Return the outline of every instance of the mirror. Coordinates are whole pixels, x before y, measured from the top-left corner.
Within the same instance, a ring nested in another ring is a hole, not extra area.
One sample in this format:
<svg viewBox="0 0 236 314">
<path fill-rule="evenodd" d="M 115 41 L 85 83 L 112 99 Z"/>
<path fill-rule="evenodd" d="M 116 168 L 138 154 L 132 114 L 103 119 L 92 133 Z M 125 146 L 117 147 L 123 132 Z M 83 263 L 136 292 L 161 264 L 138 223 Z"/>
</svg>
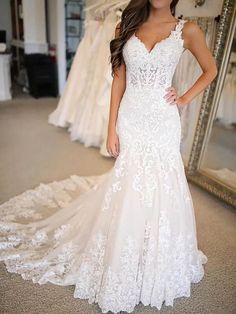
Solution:
<svg viewBox="0 0 236 314">
<path fill-rule="evenodd" d="M 184 107 L 179 109 L 181 121 L 181 153 L 185 167 L 186 165 L 187 167 L 189 159 L 195 131 L 197 123 L 201 105 L 203 97 L 203 93 L 201 93 L 193 99 L 188 105 Z M 173 80 L 173 84 L 181 95 L 185 93 L 195 82 L 202 73 L 201 67 L 190 51 L 187 48 L 183 53 L 177 66 L 174 76 Z M 196 16 L 183 16 L 184 19 L 192 21 L 198 25 L 204 33 L 208 47 L 213 54 L 216 33 L 216 29 L 218 24 L 217 17 L 213 16 L 206 16 L 202 17 Z"/>
<path fill-rule="evenodd" d="M 223 82 L 223 87 L 219 97 L 219 101 L 210 136 L 201 165 L 201 170 L 223 183 L 227 185 L 231 188 L 236 189 L 236 27 L 234 27 L 234 31 L 233 38 L 228 59 L 224 78 L 222 78 Z"/>
<path fill-rule="evenodd" d="M 218 76 L 208 88 L 204 92 L 201 105 L 188 164 L 186 171 L 188 179 L 204 188 L 229 204 L 236 207 L 236 14 L 236 4 L 234 0 L 225 0 L 223 6 L 216 37 L 215 45 L 213 54 L 216 60 L 218 67 Z"/>
</svg>

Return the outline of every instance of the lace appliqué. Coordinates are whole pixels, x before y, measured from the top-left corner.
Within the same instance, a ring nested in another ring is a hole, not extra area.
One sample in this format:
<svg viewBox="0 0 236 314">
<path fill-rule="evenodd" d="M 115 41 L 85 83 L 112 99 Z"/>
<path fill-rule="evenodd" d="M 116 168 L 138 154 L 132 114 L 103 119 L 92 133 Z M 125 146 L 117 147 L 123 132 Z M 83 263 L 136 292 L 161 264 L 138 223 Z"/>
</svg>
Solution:
<svg viewBox="0 0 236 314">
<path fill-rule="evenodd" d="M 93 245 L 87 254 L 83 255 L 83 260 L 79 273 L 79 280 L 76 285 L 74 296 L 76 297 L 89 299 L 89 303 L 98 302 L 101 308 L 103 313 L 110 311 L 114 313 L 121 311 L 131 312 L 140 301 L 145 305 L 156 306 L 159 310 L 164 302 L 168 305 L 173 305 L 173 301 L 176 296 L 184 295 L 189 296 L 191 281 L 195 282 L 199 282 L 203 276 L 203 269 L 202 262 L 206 262 L 200 250 L 196 262 L 195 255 L 195 247 L 192 245 L 193 241 L 192 235 L 183 236 L 183 233 L 175 237 L 171 235 L 171 231 L 168 225 L 167 213 L 161 211 L 159 223 L 160 233 L 158 242 L 155 235 L 151 222 L 147 222 L 144 232 L 143 243 L 143 247 L 140 252 L 139 244 L 130 234 L 124 239 L 119 259 L 119 267 L 116 271 L 111 265 L 106 268 L 104 262 L 106 247 L 106 237 L 100 234 L 94 240 Z"/>
<path fill-rule="evenodd" d="M 180 152 L 181 125 L 177 106 L 171 106 L 164 100 L 165 88 L 170 86 L 172 77 L 179 58 L 183 50 L 183 41 L 181 31 L 184 22 L 180 22 L 169 38 L 159 43 L 149 55 L 137 39 L 131 37 L 127 42 L 123 51 L 127 71 L 127 87 L 120 105 L 117 123 L 120 147 L 120 153 L 112 170 L 100 176 L 86 177 L 72 176 L 68 179 L 48 184 L 43 184 L 12 199 L 0 206 L 0 260 L 5 261 L 8 271 L 20 274 L 25 279 L 42 284 L 49 282 L 61 285 L 75 285 L 74 297 L 89 299 L 89 303 L 97 302 L 104 314 L 110 311 L 117 314 L 121 311 L 131 312 L 140 301 L 145 305 L 155 306 L 160 310 L 163 304 L 172 305 L 175 298 L 190 295 L 190 284 L 201 280 L 204 274 L 203 265 L 208 259 L 197 247 L 196 233 L 191 196 L 187 184 Z"/>
<path fill-rule="evenodd" d="M 69 178 L 64 180 L 59 181 L 55 181 L 51 183 L 47 184 L 42 183 L 34 189 L 28 190 L 19 195 L 12 198 L 8 201 L 0 205 L 0 214 L 6 222 L 9 221 L 20 220 L 24 221 L 39 220 L 44 217 L 44 209 L 51 209 L 51 212 L 55 211 L 68 205 L 73 199 L 73 194 L 82 194 L 87 191 L 91 189 L 94 185 L 96 180 L 96 176 L 92 176 L 82 177 L 73 175 Z"/>
<path fill-rule="evenodd" d="M 162 40 L 154 46 L 150 53 L 148 52 L 146 47 L 142 41 L 135 35 L 132 36 L 123 49 L 123 54 L 127 67 L 127 88 L 131 87 L 139 89 L 148 88 L 150 89 L 164 87 L 162 88 L 169 87 L 177 64 L 181 55 L 184 50 L 183 45 L 184 41 L 182 37 L 182 29 L 186 20 L 179 20 L 179 21 L 175 28 L 168 37 Z M 139 58 L 141 54 L 143 58 Z M 158 57 L 158 62 L 155 61 Z"/>
</svg>

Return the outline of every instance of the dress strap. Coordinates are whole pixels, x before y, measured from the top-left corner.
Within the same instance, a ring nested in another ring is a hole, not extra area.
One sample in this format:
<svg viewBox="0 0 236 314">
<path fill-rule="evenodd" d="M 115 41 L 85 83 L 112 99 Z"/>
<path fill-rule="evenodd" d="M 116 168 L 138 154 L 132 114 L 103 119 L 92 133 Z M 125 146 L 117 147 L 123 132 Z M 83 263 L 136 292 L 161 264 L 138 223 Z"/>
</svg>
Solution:
<svg viewBox="0 0 236 314">
<path fill-rule="evenodd" d="M 182 30 L 184 25 L 187 21 L 188 20 L 180 19 L 179 20 L 179 21 L 174 32 L 174 37 L 177 39 L 181 39 L 182 37 Z"/>
<path fill-rule="evenodd" d="M 181 31 L 185 23 L 186 21 L 187 23 L 187 20 L 181 19 L 179 19 L 179 22 L 176 28 L 176 30 L 177 30 Z"/>
</svg>

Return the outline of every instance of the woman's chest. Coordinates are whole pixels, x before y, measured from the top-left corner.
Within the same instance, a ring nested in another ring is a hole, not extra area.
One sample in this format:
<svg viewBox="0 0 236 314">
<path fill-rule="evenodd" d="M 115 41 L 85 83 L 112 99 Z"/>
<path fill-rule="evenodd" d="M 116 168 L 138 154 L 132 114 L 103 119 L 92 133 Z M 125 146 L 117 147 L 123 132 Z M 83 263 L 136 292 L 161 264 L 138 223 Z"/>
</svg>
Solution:
<svg viewBox="0 0 236 314">
<path fill-rule="evenodd" d="M 160 65 L 164 63 L 165 65 L 177 63 L 184 49 L 183 44 L 183 40 L 181 39 L 177 40 L 170 37 L 162 40 L 156 43 L 150 51 L 146 46 L 136 35 L 132 35 L 126 43 L 123 48 L 123 54 L 124 60 L 127 66 L 137 64 L 146 64 L 148 63 L 154 65 Z"/>
</svg>

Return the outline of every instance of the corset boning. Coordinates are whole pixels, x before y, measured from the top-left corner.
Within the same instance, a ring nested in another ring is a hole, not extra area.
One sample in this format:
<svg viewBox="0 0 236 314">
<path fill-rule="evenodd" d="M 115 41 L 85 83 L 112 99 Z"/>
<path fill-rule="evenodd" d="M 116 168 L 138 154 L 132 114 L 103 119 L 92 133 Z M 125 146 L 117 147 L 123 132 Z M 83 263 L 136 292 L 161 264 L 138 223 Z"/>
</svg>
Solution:
<svg viewBox="0 0 236 314">
<path fill-rule="evenodd" d="M 134 67 L 128 66 L 126 70 L 126 88 L 129 89 L 131 88 L 136 90 L 137 89 L 153 89 L 151 90 L 160 89 L 164 89 L 171 86 L 172 82 L 172 80 L 175 68 L 172 66 L 170 66 L 167 72 L 165 66 L 165 71 L 161 70 L 164 68 L 159 67 L 155 64 L 150 63 L 146 63 L 141 66 L 136 66 Z"/>
</svg>

